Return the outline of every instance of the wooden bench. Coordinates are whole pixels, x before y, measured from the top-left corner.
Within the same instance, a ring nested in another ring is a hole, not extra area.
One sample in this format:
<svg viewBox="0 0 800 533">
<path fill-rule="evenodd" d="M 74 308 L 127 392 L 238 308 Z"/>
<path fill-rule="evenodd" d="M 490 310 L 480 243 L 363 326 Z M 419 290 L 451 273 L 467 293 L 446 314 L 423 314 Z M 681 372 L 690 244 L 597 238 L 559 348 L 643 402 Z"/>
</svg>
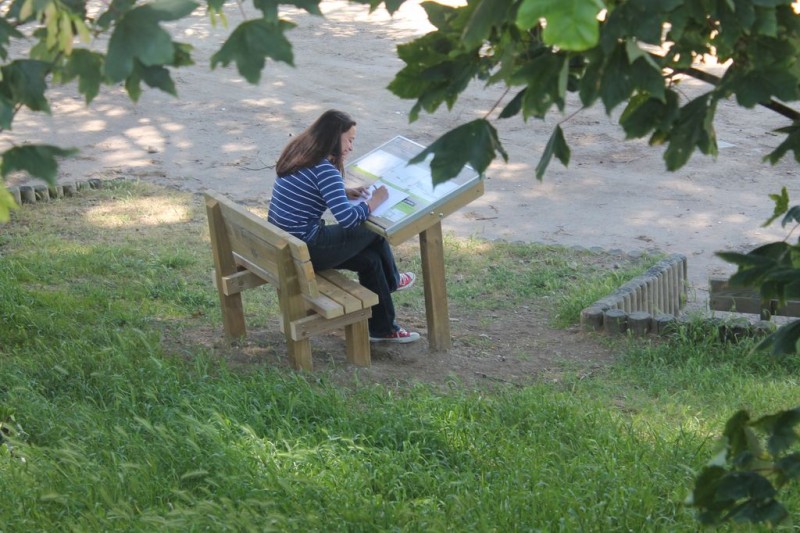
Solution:
<svg viewBox="0 0 800 533">
<path fill-rule="evenodd" d="M 794 300 L 785 301 L 782 306 L 778 300 L 763 301 L 758 291 L 748 288 L 733 288 L 729 286 L 728 278 L 709 278 L 709 309 L 718 311 L 733 312 L 745 314 L 759 314 L 761 319 L 768 320 L 773 316 L 779 316 L 796 317 L 800 316 L 800 301 Z"/>
<path fill-rule="evenodd" d="M 269 283 L 277 289 L 281 315 L 281 328 L 285 336 L 290 362 L 295 369 L 313 369 L 309 337 L 340 328 L 345 328 L 347 361 L 362 366 L 370 366 L 370 347 L 367 321 L 371 316 L 371 306 L 378 304 L 378 296 L 334 269 L 314 273 L 306 243 L 215 192 L 207 192 L 205 197 L 211 244 L 215 267 L 214 277 L 221 304 L 224 331 L 228 338 L 238 338 L 247 335 L 241 297 L 242 291 Z"/>
</svg>

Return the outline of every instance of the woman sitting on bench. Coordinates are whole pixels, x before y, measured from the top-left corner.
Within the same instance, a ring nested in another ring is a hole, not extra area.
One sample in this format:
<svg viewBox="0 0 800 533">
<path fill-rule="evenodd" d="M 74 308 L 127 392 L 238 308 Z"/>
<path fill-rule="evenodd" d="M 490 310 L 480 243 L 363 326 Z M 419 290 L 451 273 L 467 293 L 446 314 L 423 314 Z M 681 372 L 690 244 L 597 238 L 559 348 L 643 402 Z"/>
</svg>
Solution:
<svg viewBox="0 0 800 533">
<path fill-rule="evenodd" d="M 372 308 L 372 316 L 369 320 L 370 342 L 408 343 L 420 339 L 419 333 L 408 331 L 396 323 L 391 292 L 411 288 L 416 278 L 411 272 L 399 273 L 390 246 L 384 238 L 366 228 L 363 224 L 371 212 L 387 199 L 388 191 L 382 186 L 373 191 L 371 197 L 366 197 L 366 187 L 346 188 L 344 181 L 344 160 L 352 150 L 356 132 L 356 122 L 346 113 L 330 109 L 324 113 L 309 127 L 290 141 L 283 151 L 276 165 L 277 178 L 274 185 L 268 218 L 270 222 L 306 242 L 314 270 L 343 269 L 357 272 L 360 284 L 378 295 L 379 303 Z M 326 225 L 322 217 L 328 208 L 338 223 Z M 365 198 L 354 205 L 349 201 Z"/>
</svg>

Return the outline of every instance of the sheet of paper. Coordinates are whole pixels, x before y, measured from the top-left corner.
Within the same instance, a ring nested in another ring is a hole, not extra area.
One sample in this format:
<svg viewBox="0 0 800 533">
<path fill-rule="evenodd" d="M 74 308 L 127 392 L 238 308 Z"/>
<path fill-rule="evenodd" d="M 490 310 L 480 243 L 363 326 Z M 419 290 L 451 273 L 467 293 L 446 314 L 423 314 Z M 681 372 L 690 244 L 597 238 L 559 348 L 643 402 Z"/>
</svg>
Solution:
<svg viewBox="0 0 800 533">
<path fill-rule="evenodd" d="M 375 209 L 371 213 L 372 216 L 381 216 L 396 205 L 408 198 L 408 194 L 389 185 L 379 182 L 370 186 L 365 197 L 349 201 L 353 206 L 363 201 L 369 200 L 372 196 L 373 192 L 377 186 L 385 186 L 388 192 L 388 198 Z"/>
</svg>

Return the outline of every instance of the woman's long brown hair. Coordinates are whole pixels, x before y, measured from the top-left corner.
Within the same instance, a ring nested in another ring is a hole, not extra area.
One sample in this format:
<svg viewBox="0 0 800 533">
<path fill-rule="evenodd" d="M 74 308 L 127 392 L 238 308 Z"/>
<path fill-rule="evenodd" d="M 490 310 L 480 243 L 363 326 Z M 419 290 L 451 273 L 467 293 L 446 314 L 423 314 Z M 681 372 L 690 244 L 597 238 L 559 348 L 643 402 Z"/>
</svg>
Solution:
<svg viewBox="0 0 800 533">
<path fill-rule="evenodd" d="M 341 135 L 357 124 L 347 113 L 335 110 L 328 110 L 319 117 L 314 123 L 293 139 L 289 143 L 284 149 L 276 165 L 276 171 L 279 178 L 293 173 L 303 168 L 315 166 L 325 157 L 331 157 L 334 164 L 344 176 L 344 161 L 342 156 Z"/>
</svg>

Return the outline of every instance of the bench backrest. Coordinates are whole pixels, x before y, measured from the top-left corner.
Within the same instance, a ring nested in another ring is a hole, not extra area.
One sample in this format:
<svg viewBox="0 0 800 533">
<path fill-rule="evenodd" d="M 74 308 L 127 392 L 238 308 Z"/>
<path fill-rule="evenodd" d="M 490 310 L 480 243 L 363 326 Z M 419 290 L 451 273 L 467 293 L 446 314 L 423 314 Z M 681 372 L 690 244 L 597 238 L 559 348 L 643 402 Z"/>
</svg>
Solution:
<svg viewBox="0 0 800 533">
<path fill-rule="evenodd" d="M 265 220 L 255 215 L 228 199 L 212 191 L 205 193 L 206 205 L 213 250 L 221 257 L 215 257 L 215 262 L 222 276 L 234 274 L 242 266 L 264 278 L 278 288 L 287 282 L 286 277 L 296 278 L 301 294 L 315 299 L 320 295 L 306 243 Z M 287 265 L 291 265 L 292 272 L 285 272 Z M 283 281 L 280 269 L 284 269 Z"/>
</svg>

